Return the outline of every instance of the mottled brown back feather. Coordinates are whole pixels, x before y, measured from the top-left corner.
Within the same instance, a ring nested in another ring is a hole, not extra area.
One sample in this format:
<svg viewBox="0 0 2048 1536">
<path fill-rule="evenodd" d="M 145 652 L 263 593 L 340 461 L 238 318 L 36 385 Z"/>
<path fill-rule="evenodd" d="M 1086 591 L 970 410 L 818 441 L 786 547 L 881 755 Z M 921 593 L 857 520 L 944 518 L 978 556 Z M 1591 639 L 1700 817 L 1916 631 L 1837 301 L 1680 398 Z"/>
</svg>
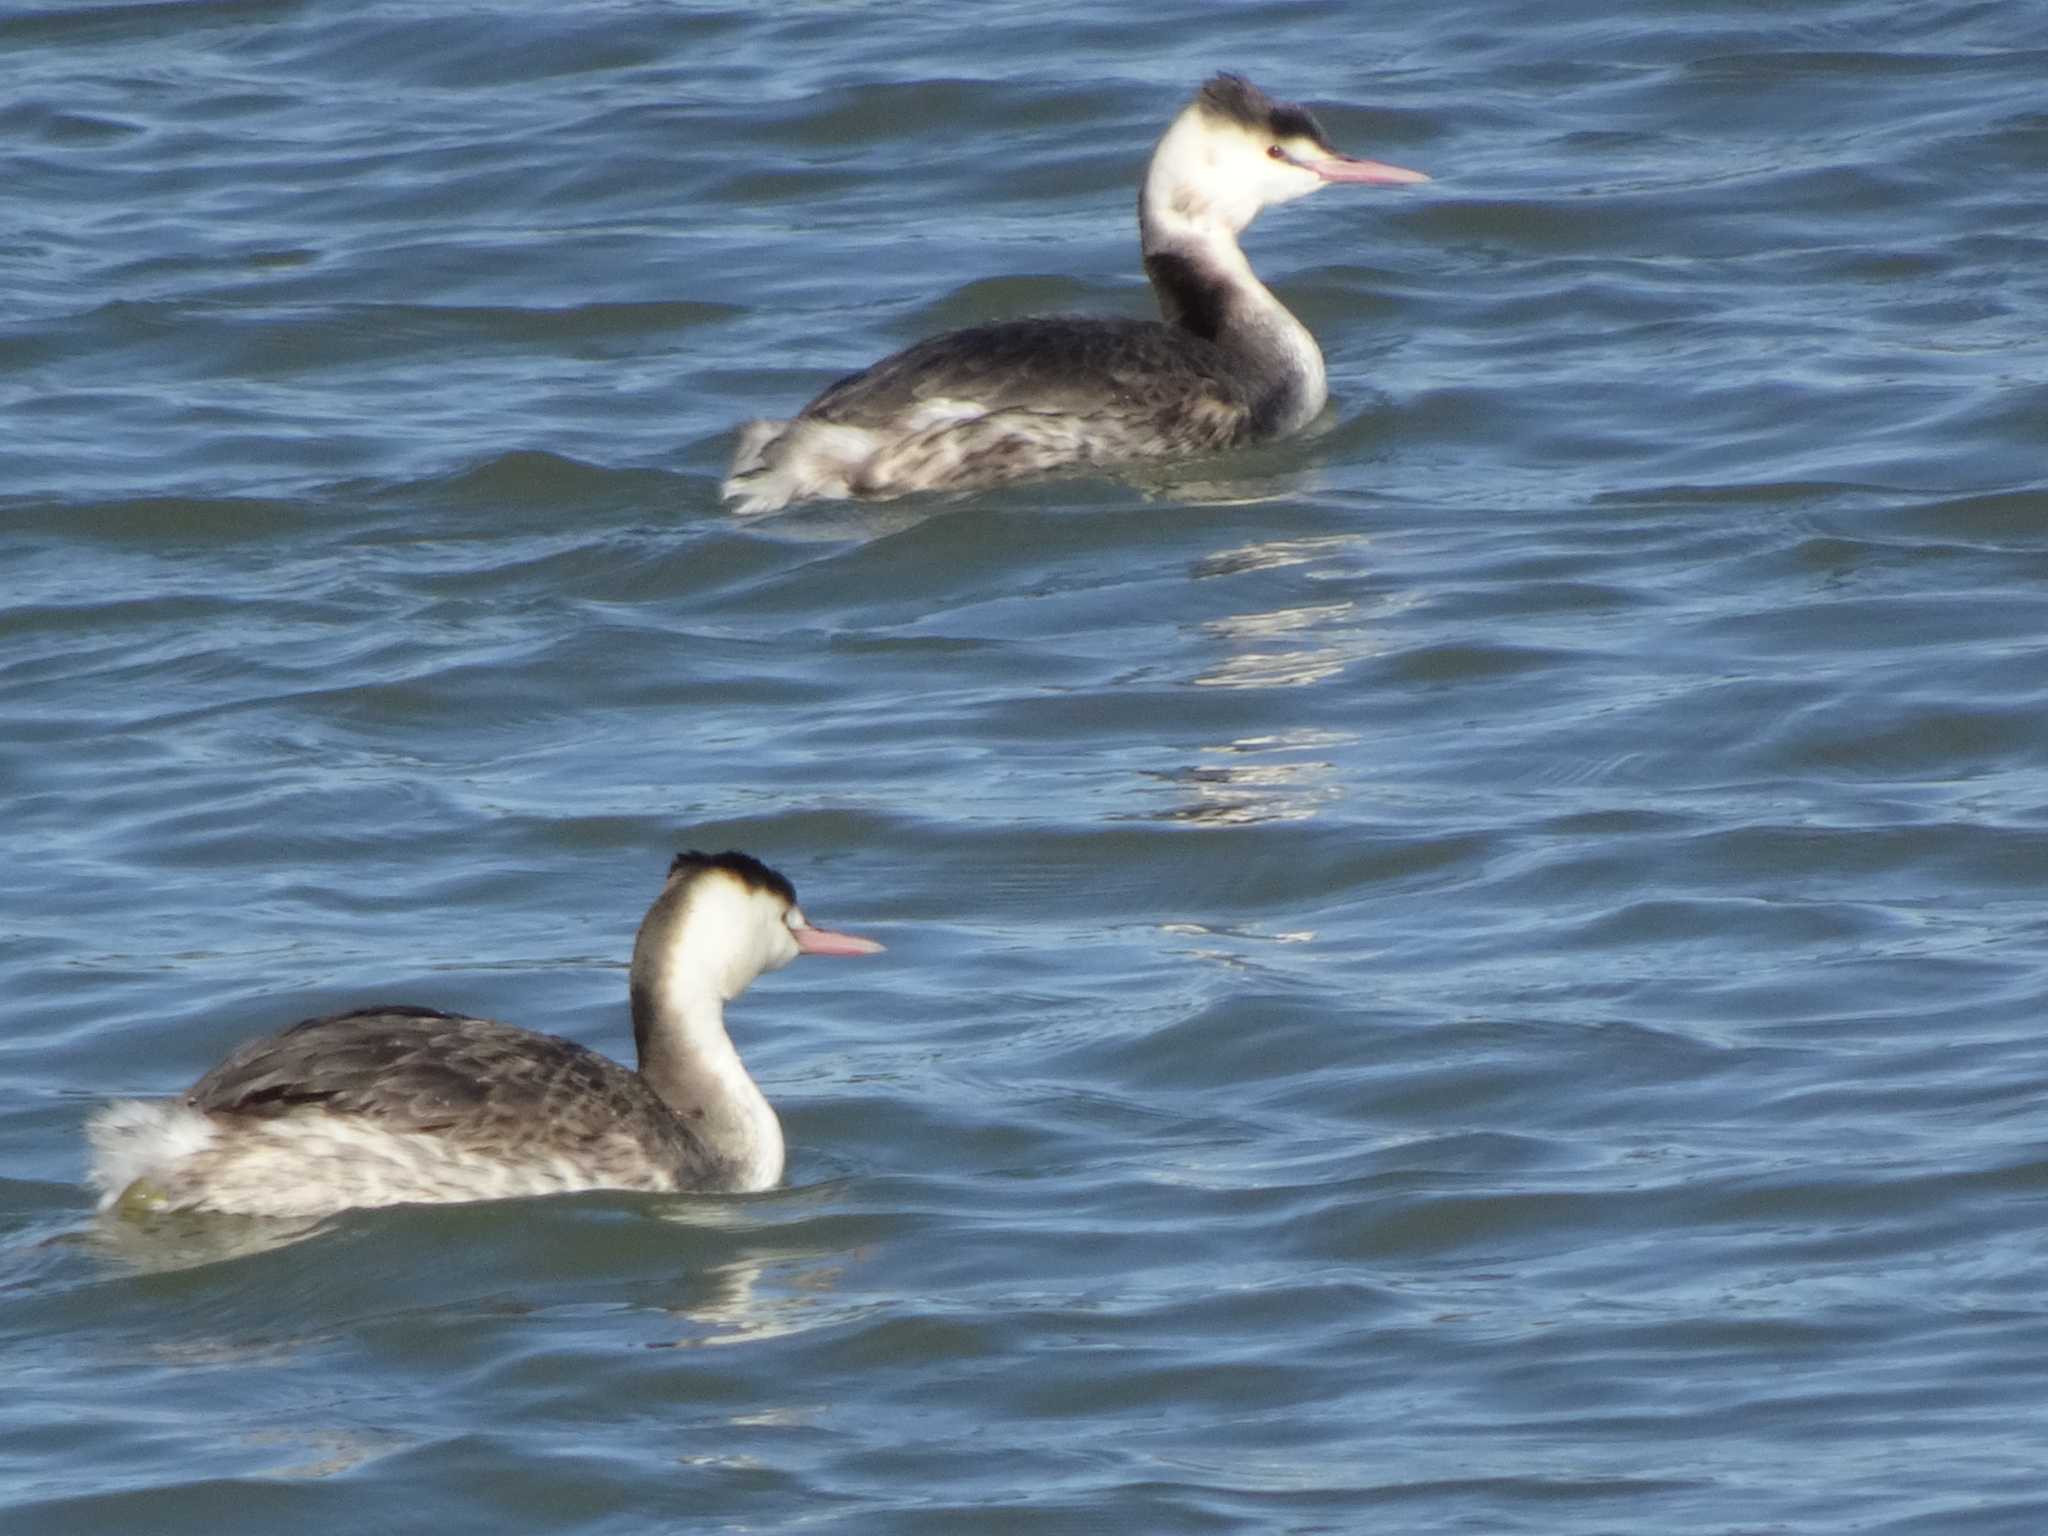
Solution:
<svg viewBox="0 0 2048 1536">
<path fill-rule="evenodd" d="M 1198 410 L 1212 420 L 1220 409 L 1249 420 L 1254 407 L 1231 356 L 1215 343 L 1161 322 L 1058 316 L 1004 321 L 957 330 L 920 342 L 830 386 L 804 408 L 803 416 L 851 426 L 886 427 L 927 400 L 954 399 L 971 402 L 988 414 L 1012 409 L 1096 419 L 1110 417 L 1169 422 Z M 1206 446 L 1228 446 L 1230 438 Z"/>
<path fill-rule="evenodd" d="M 658 1165 L 674 1168 L 684 1184 L 711 1176 L 717 1162 L 639 1074 L 573 1041 L 491 1021 L 399 1004 L 303 1021 L 278 1034 L 245 1043 L 194 1084 L 185 1097 L 191 1107 L 212 1114 L 273 1118 L 311 1108 L 364 1117 L 392 1131 L 432 1133 L 481 1156 L 546 1155 L 553 1149 L 569 1152 L 627 1135 Z"/>
</svg>

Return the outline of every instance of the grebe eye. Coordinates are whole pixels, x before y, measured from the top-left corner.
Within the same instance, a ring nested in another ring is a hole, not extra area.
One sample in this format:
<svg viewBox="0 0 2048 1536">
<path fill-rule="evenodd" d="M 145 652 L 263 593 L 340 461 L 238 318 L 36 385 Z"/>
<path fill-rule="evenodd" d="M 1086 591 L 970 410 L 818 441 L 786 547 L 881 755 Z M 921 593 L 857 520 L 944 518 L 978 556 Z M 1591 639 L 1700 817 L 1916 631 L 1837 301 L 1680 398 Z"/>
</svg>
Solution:
<svg viewBox="0 0 2048 1536">
<path fill-rule="evenodd" d="M 1288 158 L 1286 151 L 1279 144 L 1273 144 L 1267 151 L 1269 158 L 1276 160 L 1284 160 Z"/>
</svg>

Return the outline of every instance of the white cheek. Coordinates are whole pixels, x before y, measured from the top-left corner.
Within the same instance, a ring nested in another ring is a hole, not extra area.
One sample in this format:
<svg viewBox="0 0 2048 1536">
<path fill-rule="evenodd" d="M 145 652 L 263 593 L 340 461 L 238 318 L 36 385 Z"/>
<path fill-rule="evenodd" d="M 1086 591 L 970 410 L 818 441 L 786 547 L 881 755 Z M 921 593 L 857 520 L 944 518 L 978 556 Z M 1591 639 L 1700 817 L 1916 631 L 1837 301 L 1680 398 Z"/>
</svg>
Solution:
<svg viewBox="0 0 2048 1536">
<path fill-rule="evenodd" d="M 1274 203 L 1292 200 L 1317 189 L 1321 184 L 1320 178 L 1312 173 L 1284 162 L 1268 159 L 1261 179 L 1267 200 Z"/>
</svg>

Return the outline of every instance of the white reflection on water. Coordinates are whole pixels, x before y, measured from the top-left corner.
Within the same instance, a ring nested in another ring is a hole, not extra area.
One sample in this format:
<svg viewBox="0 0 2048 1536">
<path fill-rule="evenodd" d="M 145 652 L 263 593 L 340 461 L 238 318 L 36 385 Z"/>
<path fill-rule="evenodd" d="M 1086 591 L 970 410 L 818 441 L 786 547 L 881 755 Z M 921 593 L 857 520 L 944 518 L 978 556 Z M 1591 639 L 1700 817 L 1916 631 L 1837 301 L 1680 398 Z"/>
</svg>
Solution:
<svg viewBox="0 0 2048 1536">
<path fill-rule="evenodd" d="M 1327 562 L 1361 548 L 1370 542 L 1365 535 L 1348 533 L 1295 539 L 1263 540 L 1210 555 L 1193 564 L 1192 575 L 1197 579 L 1209 579 L 1316 562 Z"/>
<path fill-rule="evenodd" d="M 349 1472 L 381 1456 L 412 1447 L 413 1441 L 394 1433 L 369 1429 L 309 1426 L 305 1427 L 278 1427 L 243 1432 L 241 1443 L 253 1449 L 275 1449 L 297 1458 L 261 1469 L 261 1476 L 300 1479 L 323 1478 Z"/>
<path fill-rule="evenodd" d="M 1179 769 L 1144 775 L 1171 785 L 1186 798 L 1160 815 L 1164 819 L 1207 825 L 1238 825 L 1264 821 L 1308 819 L 1342 795 L 1335 763 L 1326 757 L 1295 757 L 1300 753 L 1335 747 L 1356 740 L 1351 733 L 1307 728 L 1295 731 L 1264 734 L 1199 749 L 1204 761 Z"/>
<path fill-rule="evenodd" d="M 1341 675 L 1350 665 L 1382 653 L 1381 624 L 1422 599 L 1412 590 L 1259 609 L 1205 620 L 1192 628 L 1213 658 L 1185 680 L 1194 687 L 1232 689 L 1304 688 Z M 1187 798 L 1161 814 L 1163 818 L 1213 826 L 1310 818 L 1344 793 L 1332 755 L 1357 738 L 1351 733 L 1306 727 L 1238 738 L 1199 749 L 1200 761 L 1149 775 L 1174 786 Z M 1298 580 L 1360 582 L 1369 540 L 1361 533 L 1306 538 L 1255 541 L 1205 557 L 1191 569 L 1197 581 L 1305 566 Z"/>
<path fill-rule="evenodd" d="M 1270 967 L 1252 958 L 1245 950 L 1246 945 L 1287 945 L 1313 943 L 1319 935 L 1317 929 L 1269 931 L 1256 925 L 1218 925 L 1181 921 L 1159 924 L 1159 931 L 1170 936 L 1195 941 L 1183 952 L 1188 960 L 1216 964 L 1231 970 L 1254 972 L 1269 971 Z"/>
<path fill-rule="evenodd" d="M 1301 687 L 1335 676 L 1350 664 L 1380 654 L 1385 645 L 1375 627 L 1397 616 L 1422 599 L 1413 589 L 1324 602 L 1302 603 L 1205 620 L 1197 632 L 1231 652 L 1190 679 L 1196 686 L 1235 688 Z M 1360 581 L 1365 573 L 1364 553 L 1370 542 L 1364 534 L 1340 534 L 1309 538 L 1258 541 L 1211 555 L 1196 563 L 1191 574 L 1199 580 L 1296 567 L 1310 567 L 1301 574 L 1306 581 Z"/>
<path fill-rule="evenodd" d="M 701 1331 L 684 1334 L 658 1347 L 699 1348 L 752 1343 L 800 1334 L 843 1321 L 865 1309 L 845 1303 L 828 1303 L 843 1274 L 847 1255 L 819 1253 L 800 1256 L 779 1256 L 772 1260 L 740 1259 L 700 1274 L 709 1293 L 672 1313 Z"/>
<path fill-rule="evenodd" d="M 763 1200 L 703 1200 L 682 1196 L 658 1206 L 655 1219 L 698 1228 L 717 1228 L 745 1236 L 758 1251 L 698 1270 L 693 1278 L 703 1289 L 686 1304 L 665 1309 L 669 1315 L 690 1325 L 690 1330 L 654 1347 L 695 1348 L 746 1343 L 799 1334 L 840 1321 L 862 1310 L 861 1305 L 833 1299 L 846 1270 L 861 1252 L 791 1241 L 781 1222 L 819 1212 L 838 1203 L 836 1186 L 826 1183 L 781 1190 Z"/>
<path fill-rule="evenodd" d="M 302 1241 L 331 1226 L 333 1218 L 264 1218 L 178 1211 L 137 1214 L 116 1210 L 99 1213 L 92 1226 L 77 1234 L 78 1241 L 101 1258 L 140 1273 L 168 1273 L 267 1252 Z"/>
<path fill-rule="evenodd" d="M 1319 643 L 1284 649 L 1261 648 L 1241 650 L 1191 679 L 1197 686 L 1247 688 L 1306 686 L 1338 672 L 1350 662 L 1374 654 L 1374 645 L 1355 624 L 1346 623 L 1357 615 L 1358 605 L 1351 602 L 1288 608 L 1206 621 L 1200 626 L 1203 633 L 1234 645 L 1249 645 L 1297 635 L 1312 637 Z"/>
</svg>

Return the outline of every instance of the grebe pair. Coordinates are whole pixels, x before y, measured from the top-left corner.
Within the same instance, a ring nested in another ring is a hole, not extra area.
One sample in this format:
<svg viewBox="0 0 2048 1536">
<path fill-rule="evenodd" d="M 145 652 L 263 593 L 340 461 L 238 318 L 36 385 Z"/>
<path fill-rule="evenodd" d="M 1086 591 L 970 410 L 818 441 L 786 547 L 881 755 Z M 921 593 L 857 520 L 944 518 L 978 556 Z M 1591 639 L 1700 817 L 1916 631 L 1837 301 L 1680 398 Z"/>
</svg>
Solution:
<svg viewBox="0 0 2048 1536">
<path fill-rule="evenodd" d="M 102 1207 L 309 1218 L 357 1206 L 476 1200 L 584 1189 L 748 1192 L 774 1187 L 785 1165 L 780 1123 L 727 1036 L 722 1009 L 758 976 L 801 955 L 860 955 L 881 949 L 875 942 L 810 927 L 786 878 L 745 854 L 680 854 L 638 934 L 630 976 L 638 1072 L 564 1039 L 425 1008 L 387 1005 L 311 1020 L 238 1048 L 179 1100 L 112 1103 L 88 1127 Z M 1428 180 L 1419 173 L 1338 154 L 1305 108 L 1274 103 L 1240 75 L 1211 78 L 1165 132 L 1150 162 L 1139 204 L 1144 261 L 1165 321 L 1045 318 L 987 324 L 926 340 L 830 387 L 792 420 L 748 424 L 723 494 L 746 513 L 808 498 L 891 497 L 925 489 L 969 489 L 1068 467 L 1178 457 L 1284 436 L 1320 413 L 1328 395 L 1322 356 L 1312 336 L 1254 275 L 1236 239 L 1261 209 L 1336 183 L 1404 185 Z"/>
<path fill-rule="evenodd" d="M 1063 469 L 1187 457 L 1295 433 L 1321 413 L 1328 397 L 1324 361 L 1313 336 L 1255 276 L 1237 240 L 1261 210 L 1339 183 L 1398 185 L 1427 182 L 1423 173 L 1339 154 L 1306 108 L 1274 102 L 1242 76 L 1224 73 L 1210 79 L 1168 128 L 1151 157 L 1138 204 L 1143 257 L 1164 321 L 1050 317 L 981 324 L 928 339 L 833 384 L 790 419 L 745 423 L 722 494 L 741 513 L 768 512 L 803 499 L 891 498 L 918 491 L 976 489 Z"/>
</svg>

